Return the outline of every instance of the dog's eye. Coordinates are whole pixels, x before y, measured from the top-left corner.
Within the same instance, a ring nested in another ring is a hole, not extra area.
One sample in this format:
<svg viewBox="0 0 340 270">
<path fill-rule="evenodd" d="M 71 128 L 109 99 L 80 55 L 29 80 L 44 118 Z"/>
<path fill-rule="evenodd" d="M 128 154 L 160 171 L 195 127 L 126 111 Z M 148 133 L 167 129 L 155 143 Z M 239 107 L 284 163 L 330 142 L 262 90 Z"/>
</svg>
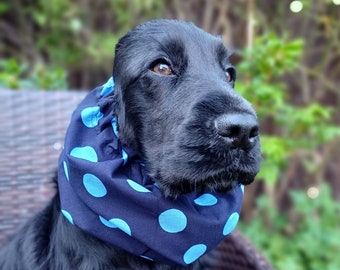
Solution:
<svg viewBox="0 0 340 270">
<path fill-rule="evenodd" d="M 152 69 L 152 71 L 158 74 L 163 75 L 172 75 L 173 73 L 173 71 L 170 65 L 166 62 L 158 62 L 153 65 L 151 69 Z"/>
<path fill-rule="evenodd" d="M 231 83 L 232 82 L 235 80 L 235 71 L 231 68 L 230 68 L 225 71 L 226 79 L 227 81 Z"/>
</svg>

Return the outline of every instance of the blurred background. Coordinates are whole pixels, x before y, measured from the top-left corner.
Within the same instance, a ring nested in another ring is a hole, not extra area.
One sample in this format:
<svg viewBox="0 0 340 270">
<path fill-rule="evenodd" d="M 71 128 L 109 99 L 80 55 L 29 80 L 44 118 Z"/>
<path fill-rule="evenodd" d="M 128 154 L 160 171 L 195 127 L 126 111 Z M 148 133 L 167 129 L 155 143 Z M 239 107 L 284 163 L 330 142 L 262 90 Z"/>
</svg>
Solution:
<svg viewBox="0 0 340 270">
<path fill-rule="evenodd" d="M 276 269 L 322 270 L 327 269 L 340 269 L 340 209 L 340 0 L 296 1 L 234 0 L 133 0 L 129 1 L 117 0 L 92 1 L 88 0 L 1 0 L 0 5 L 0 88 L 31 91 L 42 90 L 48 91 L 89 90 L 104 83 L 111 74 L 115 42 L 130 29 L 143 21 L 158 18 L 173 18 L 191 21 L 212 34 L 221 35 L 228 47 L 234 51 L 232 61 L 237 67 L 238 75 L 236 90 L 250 101 L 257 111 L 261 124 L 263 163 L 256 182 L 246 188 L 240 229 L 270 261 Z"/>
</svg>

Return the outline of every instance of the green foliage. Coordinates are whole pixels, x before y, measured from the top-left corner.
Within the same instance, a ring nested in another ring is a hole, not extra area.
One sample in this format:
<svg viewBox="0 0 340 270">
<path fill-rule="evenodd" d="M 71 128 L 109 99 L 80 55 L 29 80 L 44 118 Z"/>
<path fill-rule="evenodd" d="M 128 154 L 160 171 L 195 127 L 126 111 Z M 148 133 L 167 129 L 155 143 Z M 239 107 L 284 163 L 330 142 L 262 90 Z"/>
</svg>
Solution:
<svg viewBox="0 0 340 270">
<path fill-rule="evenodd" d="M 89 1 L 84 2 L 64 0 L 38 0 L 29 2 L 21 1 L 0 3 L 0 13 L 12 18 L 10 22 L 17 31 L 12 37 L 20 47 L 13 50 L 11 43 L 2 45 L 4 51 L 0 54 L 12 57 L 6 58 L 6 62 L 15 61 L 8 58 L 13 58 L 24 67 L 18 67 L 25 70 L 28 62 L 36 68 L 36 76 L 28 77 L 26 71 L 20 72 L 20 78 L 26 80 L 25 84 L 41 85 L 45 88 L 57 88 L 61 85 L 55 81 L 67 74 L 59 69 L 61 68 L 71 75 L 76 74 L 79 78 L 70 82 L 77 84 L 77 88 L 89 88 L 97 84 L 96 80 L 101 80 L 104 74 L 109 75 L 111 71 L 115 45 L 120 37 L 136 25 L 142 21 L 163 16 L 164 2 L 156 0 L 135 0 L 131 1 L 115 0 Z M 11 74 L 2 75 L 2 84 L 12 88 L 20 88 L 23 82 L 19 83 L 16 78 L 10 78 Z M 39 62 L 48 63 L 48 68 Z M 51 69 L 54 74 L 47 74 Z M 6 69 L 2 69 L 3 74 Z M 19 75 L 15 73 L 13 77 Z M 43 78 L 40 77 L 43 72 Z"/>
<path fill-rule="evenodd" d="M 241 223 L 240 228 L 254 243 L 274 265 L 275 269 L 310 270 L 337 270 L 340 264 L 340 257 L 336 255 L 340 252 L 340 225 L 339 221 L 340 209 L 340 203 L 333 200 L 329 186 L 324 183 L 320 188 L 320 195 L 314 199 L 309 198 L 305 192 L 301 191 L 291 191 L 290 196 L 293 206 L 294 211 L 290 215 L 281 213 L 272 207 L 271 203 L 267 197 L 261 197 L 257 203 L 257 214 L 255 218 L 251 223 L 246 225 Z"/>
<path fill-rule="evenodd" d="M 30 8 L 35 22 L 43 28 L 44 32 L 38 41 L 37 48 L 40 51 L 45 51 L 49 56 L 54 64 L 58 63 L 74 68 L 79 68 L 83 67 L 84 63 L 97 67 L 101 65 L 111 70 L 112 61 L 114 52 L 114 47 L 119 38 L 138 23 L 143 20 L 154 17 L 158 17 L 162 15 L 163 6 L 162 1 L 150 0 L 145 0 L 141 1 L 105 0 L 100 3 L 93 2 L 89 2 L 87 7 L 79 8 L 78 1 L 58 0 L 47 1 L 43 0 L 38 0 L 36 4 Z M 96 10 L 95 15 L 91 14 L 91 9 Z M 97 28 L 96 24 L 104 26 Z"/>
<path fill-rule="evenodd" d="M 260 76 L 264 80 L 268 82 L 287 72 L 296 69 L 299 65 L 299 60 L 302 54 L 303 40 L 299 39 L 292 41 L 287 41 L 287 38 L 283 37 L 278 38 L 274 33 L 267 33 L 257 38 L 255 41 L 254 47 L 246 49 L 244 53 L 245 59 L 252 61 L 242 64 L 241 69 L 244 69 L 254 75 Z"/>
<path fill-rule="evenodd" d="M 0 5 L 0 15 L 6 13 L 10 8 L 10 4 L 5 2 L 1 2 Z"/>
<path fill-rule="evenodd" d="M 281 169 L 285 166 L 287 157 L 290 153 L 287 146 L 288 143 L 286 138 L 282 137 L 266 135 L 261 135 L 261 148 L 264 158 L 261 165 L 261 169 L 259 175 L 258 173 L 258 178 L 263 179 L 270 184 L 274 184 L 278 180 L 280 175 Z"/>
<path fill-rule="evenodd" d="M 54 90 L 64 90 L 68 88 L 66 78 L 66 73 L 63 69 L 59 68 L 49 68 L 42 64 L 36 64 L 26 83 L 26 87 L 37 89 Z"/>
<path fill-rule="evenodd" d="M 236 89 L 244 96 L 252 102 L 267 133 L 261 132 L 261 141 L 264 160 L 258 177 L 272 185 L 280 180 L 289 161 L 289 157 L 297 151 L 315 151 L 320 145 L 332 141 L 336 135 L 340 135 L 340 128 L 331 124 L 333 110 L 316 102 L 299 105 L 293 104 L 289 98 L 289 93 L 294 94 L 293 90 L 288 91 L 287 86 L 284 81 L 288 74 L 293 72 L 299 67 L 304 45 L 301 40 L 290 41 L 285 38 L 279 38 L 272 34 L 267 34 L 256 39 L 254 43 L 254 47 L 243 52 L 243 60 L 237 68 L 242 77 L 236 85 Z M 340 257 L 334 257 L 340 250 L 340 242 L 335 239 L 340 239 L 340 224 L 338 218 L 340 211 L 340 203 L 333 200 L 328 186 L 324 184 L 321 188 L 320 196 L 313 200 L 309 198 L 305 192 L 297 191 L 291 191 L 290 195 L 292 202 L 291 210 L 283 213 L 274 205 L 271 196 L 263 196 L 258 199 L 255 217 L 248 225 L 240 224 L 241 229 L 267 257 L 276 269 L 309 270 L 323 269 L 328 270 L 336 270 L 340 264 Z M 302 91 L 298 88 L 297 93 Z"/>
<path fill-rule="evenodd" d="M 293 105 L 288 99 L 287 88 L 282 81 L 283 75 L 296 70 L 300 62 L 304 44 L 301 39 L 289 41 L 285 38 L 279 38 L 271 33 L 262 36 L 256 39 L 252 48 L 245 50 L 242 54 L 244 59 L 238 66 L 238 70 L 242 77 L 238 81 L 236 85 L 237 91 L 247 99 L 252 101 L 253 105 L 257 111 L 262 124 L 268 130 L 272 130 L 270 134 L 262 134 L 261 138 L 264 160 L 258 177 L 265 180 L 268 183 L 274 183 L 280 178 L 280 174 L 284 169 L 287 164 L 289 156 L 298 149 L 307 151 L 316 149 L 321 144 L 331 141 L 335 136 L 340 135 L 340 128 L 330 124 L 332 119 L 332 109 L 317 103 L 313 103 L 302 106 Z"/>
<path fill-rule="evenodd" d="M 48 67 L 40 63 L 36 64 L 33 68 L 30 69 L 28 64 L 26 63 L 19 64 L 15 59 L 11 59 L 7 60 L 0 60 L 0 87 L 4 88 L 17 89 L 30 89 L 35 90 L 39 89 L 48 90 L 62 90 L 67 89 L 66 73 L 63 69 L 59 68 L 54 68 Z"/>
<path fill-rule="evenodd" d="M 27 65 L 19 65 L 17 61 L 14 59 L 11 59 L 7 60 L 1 60 L 0 63 L 0 86 L 5 87 L 7 87 L 13 89 L 18 89 L 20 86 L 20 81 L 19 77 L 23 74 L 26 69 L 27 71 Z"/>
</svg>

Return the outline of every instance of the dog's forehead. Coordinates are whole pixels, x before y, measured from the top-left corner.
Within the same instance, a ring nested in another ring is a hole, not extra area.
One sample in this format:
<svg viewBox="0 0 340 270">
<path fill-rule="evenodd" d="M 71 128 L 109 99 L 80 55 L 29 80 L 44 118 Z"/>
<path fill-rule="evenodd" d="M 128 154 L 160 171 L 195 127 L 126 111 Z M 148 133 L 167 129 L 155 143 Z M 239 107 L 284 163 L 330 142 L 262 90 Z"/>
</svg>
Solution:
<svg viewBox="0 0 340 270">
<path fill-rule="evenodd" d="M 199 69 L 211 67 L 216 67 L 216 64 L 228 63 L 230 54 L 224 45 L 221 38 L 210 34 L 197 27 L 192 23 L 173 20 L 155 20 L 141 24 L 121 38 L 116 47 L 113 74 L 119 82 L 121 74 L 117 74 L 118 69 L 125 76 L 129 75 L 129 77 L 134 78 L 140 76 L 141 72 L 149 69 L 152 64 L 160 59 L 164 59 L 169 60 L 178 67 L 191 67 L 192 72 L 198 72 Z"/>
<path fill-rule="evenodd" d="M 151 51 L 153 49 L 160 50 L 178 49 L 180 47 L 188 52 L 196 53 L 209 52 L 218 53 L 227 58 L 230 54 L 224 45 L 222 40 L 219 36 L 214 36 L 197 27 L 193 23 L 174 20 L 155 20 L 143 24 L 136 28 L 139 35 L 144 37 L 143 39 Z"/>
</svg>

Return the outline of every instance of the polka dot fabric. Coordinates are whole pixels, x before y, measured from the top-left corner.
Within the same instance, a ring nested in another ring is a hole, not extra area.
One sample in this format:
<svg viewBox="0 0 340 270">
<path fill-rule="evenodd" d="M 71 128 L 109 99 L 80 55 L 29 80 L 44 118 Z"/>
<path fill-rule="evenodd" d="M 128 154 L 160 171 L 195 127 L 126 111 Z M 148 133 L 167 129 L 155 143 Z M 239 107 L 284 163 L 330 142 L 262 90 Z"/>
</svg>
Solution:
<svg viewBox="0 0 340 270">
<path fill-rule="evenodd" d="M 239 186 L 226 193 L 209 193 L 199 194 L 195 192 L 182 195 L 175 199 L 165 198 L 161 191 L 146 172 L 143 165 L 131 148 L 121 144 L 114 111 L 114 81 L 111 77 L 106 84 L 93 90 L 81 103 L 75 111 L 66 135 L 64 148 L 59 160 L 58 181 L 60 193 L 62 213 L 71 224 L 96 237 L 143 258 L 157 262 L 175 265 L 187 265 L 192 263 L 207 252 L 216 247 L 235 227 L 238 221 L 243 197 L 243 186 Z"/>
</svg>

